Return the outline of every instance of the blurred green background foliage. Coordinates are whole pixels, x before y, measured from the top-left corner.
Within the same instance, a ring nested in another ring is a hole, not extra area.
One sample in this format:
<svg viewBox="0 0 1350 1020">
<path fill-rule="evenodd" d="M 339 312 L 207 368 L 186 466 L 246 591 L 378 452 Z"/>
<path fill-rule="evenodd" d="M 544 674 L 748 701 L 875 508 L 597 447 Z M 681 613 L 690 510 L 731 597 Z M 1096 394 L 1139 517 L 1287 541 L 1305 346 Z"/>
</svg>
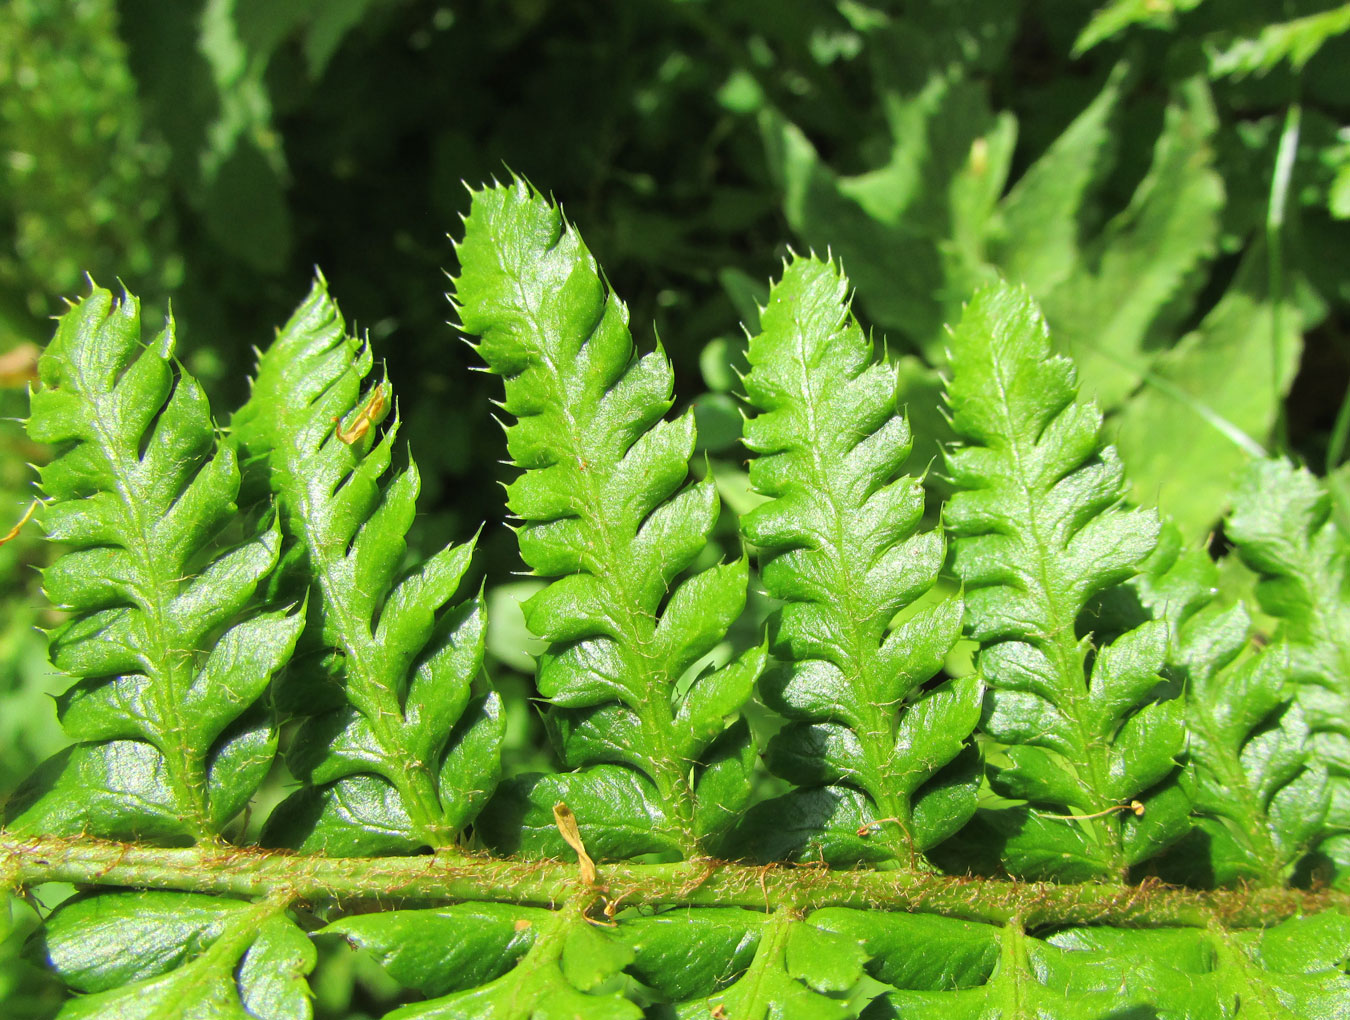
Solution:
<svg viewBox="0 0 1350 1020">
<path fill-rule="evenodd" d="M 503 437 L 491 418 L 491 382 L 473 374 L 441 293 L 469 183 L 517 172 L 560 200 L 630 307 L 639 342 L 662 344 L 675 364 L 680 404 L 694 400 L 700 431 L 699 469 L 714 472 L 725 504 L 740 511 L 753 500 L 740 466 L 737 382 L 747 325 L 788 247 L 833 252 L 855 282 L 857 313 L 904 365 L 920 458 L 933 459 L 946 427 L 936 404 L 947 324 L 976 285 L 998 274 L 1028 285 L 1110 419 L 1140 504 L 1162 506 L 1191 542 L 1214 541 L 1235 472 L 1257 451 L 1287 451 L 1332 477 L 1340 519 L 1350 521 L 1350 401 L 1350 5 L 1314 0 L 604 0 L 586 4 L 523 0 L 11 0 L 0 6 L 0 474 L 0 534 L 22 516 L 43 451 L 23 438 L 27 345 L 44 343 L 62 298 L 119 278 L 143 298 L 152 320 L 173 310 L 183 356 L 222 416 L 243 399 L 254 353 L 304 294 L 316 266 L 387 365 L 425 484 L 414 555 L 485 526 L 478 566 L 489 579 L 492 677 L 513 704 L 510 767 L 548 762 L 547 740 L 527 701 L 531 640 L 515 606 L 537 583 L 521 577 L 501 505 Z M 31 525 L 0 551 L 0 792 L 61 742 L 48 696 L 63 686 L 46 661 L 39 536 Z M 0 927 L 0 1002 L 7 1017 L 49 1016 L 55 1004 L 48 980 L 14 955 L 32 916 L 16 901 Z M 384 1008 L 387 988 L 355 958 L 320 970 L 319 1016 L 358 1016 Z M 753 621 L 731 643 L 755 641 Z"/>
</svg>

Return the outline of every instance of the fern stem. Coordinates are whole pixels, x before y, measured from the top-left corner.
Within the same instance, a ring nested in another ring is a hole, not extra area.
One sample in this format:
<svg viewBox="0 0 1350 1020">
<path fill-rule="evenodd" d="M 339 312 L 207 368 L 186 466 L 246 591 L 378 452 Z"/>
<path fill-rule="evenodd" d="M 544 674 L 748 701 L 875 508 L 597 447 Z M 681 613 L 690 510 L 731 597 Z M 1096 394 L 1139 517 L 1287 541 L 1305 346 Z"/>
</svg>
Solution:
<svg viewBox="0 0 1350 1020">
<path fill-rule="evenodd" d="M 1236 887 L 1199 891 L 1146 882 L 1137 885 L 1101 882 L 1066 884 L 980 879 L 902 871 L 854 871 L 807 867 L 757 867 L 705 859 L 663 864 L 600 864 L 600 878 L 608 900 L 630 906 L 726 906 L 801 911 L 838 906 L 930 913 L 997 924 L 1019 921 L 1026 929 L 1082 923 L 1131 926 L 1248 927 L 1269 925 L 1287 917 L 1329 909 L 1350 910 L 1350 894 L 1342 891 Z M 411 857 L 339 858 L 230 847 L 155 848 L 90 838 L 20 837 L 0 832 L 0 886 L 14 888 L 61 880 L 87 885 L 171 889 L 261 897 L 270 895 L 310 900 L 334 898 L 349 906 L 366 901 L 434 904 L 468 900 L 556 906 L 581 892 L 575 863 L 451 857 L 443 853 Z"/>
<path fill-rule="evenodd" d="M 1287 447 L 1287 426 L 1285 410 L 1281 392 L 1285 309 L 1286 303 L 1284 261 L 1285 220 L 1289 189 L 1299 142 L 1301 125 L 1301 103 L 1294 101 L 1287 106 L 1276 155 L 1267 210 L 1266 225 L 1269 299 L 1272 307 L 1271 381 L 1274 388 L 1274 405 L 1277 410 L 1275 445 L 1278 450 Z"/>
</svg>

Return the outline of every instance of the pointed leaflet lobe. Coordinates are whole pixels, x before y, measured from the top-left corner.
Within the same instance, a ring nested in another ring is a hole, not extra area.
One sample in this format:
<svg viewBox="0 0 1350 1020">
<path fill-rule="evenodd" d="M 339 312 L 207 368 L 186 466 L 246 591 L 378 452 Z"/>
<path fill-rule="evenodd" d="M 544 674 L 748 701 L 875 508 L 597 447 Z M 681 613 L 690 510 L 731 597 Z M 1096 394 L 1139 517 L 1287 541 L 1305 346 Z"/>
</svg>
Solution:
<svg viewBox="0 0 1350 1020">
<path fill-rule="evenodd" d="M 924 605 L 891 630 L 892 618 L 932 590 L 946 553 L 942 533 L 917 531 L 925 500 L 921 481 L 898 473 L 911 448 L 910 430 L 898 408 L 895 366 L 874 360 L 873 348 L 849 313 L 846 280 L 835 265 L 812 258 L 794 258 L 774 286 L 748 353 L 751 370 L 744 380 L 748 403 L 757 414 L 745 421 L 745 443 L 755 454 L 748 471 L 752 486 L 770 498 L 742 519 L 746 539 L 763 550 L 761 574 L 769 594 L 785 603 L 770 625 L 774 654 L 782 664 L 763 681 L 766 700 L 793 720 L 771 741 L 764 756 L 773 772 L 805 787 L 757 808 L 748 826 L 778 833 L 786 805 L 811 797 L 810 786 L 844 785 L 867 795 L 861 820 L 832 814 L 843 831 L 823 831 L 802 853 L 832 860 L 855 856 L 860 833 L 905 862 L 961 827 L 974 811 L 977 776 L 966 767 L 964 797 L 949 786 L 939 813 L 919 811 L 929 781 L 960 754 L 979 717 L 980 685 L 974 678 L 940 685 L 915 702 L 914 695 L 938 671 L 960 632 L 962 603 L 956 596 Z"/>
<path fill-rule="evenodd" d="M 565 762 L 577 768 L 612 764 L 557 780 L 615 821 L 653 820 L 640 841 L 607 840 L 607 853 L 617 856 L 643 852 L 652 838 L 687 854 L 714 843 L 746 802 L 753 754 L 747 726 L 727 728 L 725 719 L 747 699 L 765 653 L 755 648 L 725 666 L 701 673 L 681 698 L 675 683 L 719 642 L 743 609 L 748 569 L 744 559 L 680 578 L 704 547 L 719 509 L 712 479 L 684 486 L 696 435 L 692 415 L 662 420 L 671 403 L 672 370 L 661 351 L 635 355 L 625 307 L 605 286 L 592 256 L 556 207 L 519 181 L 475 192 L 459 253 L 455 295 L 464 331 L 480 338 L 476 348 L 492 372 L 503 376 L 509 457 L 524 471 L 508 488 L 508 507 L 522 522 L 517 531 L 522 558 L 538 575 L 558 578 L 523 605 L 530 630 L 550 641 L 536 674 Z M 541 825 L 525 827 L 525 848 L 559 854 L 567 851 L 547 823 L 556 784 L 525 776 L 507 797 Z M 607 819 L 571 803 L 588 844 L 588 826 Z M 520 830 L 502 824 L 488 833 L 499 842 L 520 840 Z M 593 779 L 604 791 L 584 792 Z M 619 782 L 613 769 L 632 777 Z"/>
<path fill-rule="evenodd" d="M 962 442 L 947 455 L 948 472 L 958 491 L 946 505 L 946 522 L 954 539 L 956 571 L 966 584 L 967 623 L 981 647 L 977 664 L 990 690 L 985 708 L 985 731 L 1006 744 L 1011 766 L 993 770 L 996 792 L 1029 802 L 1028 809 L 997 813 L 991 820 L 1006 833 L 1005 865 L 1015 872 L 1070 877 L 1118 873 L 1153 854 L 1186 831 L 1186 806 L 1170 775 L 1184 740 L 1181 703 L 1163 691 L 1158 673 L 1167 652 L 1167 627 L 1152 620 L 1095 649 L 1090 636 L 1078 637 L 1079 617 L 1091 596 L 1129 577 L 1156 543 L 1156 518 L 1118 507 L 1125 481 L 1115 452 L 1101 441 L 1101 416 L 1093 407 L 1078 403 L 1071 362 L 1053 355 L 1043 320 L 1025 291 L 1002 284 L 976 293 L 952 338 L 948 399 L 953 427 Z"/>
<path fill-rule="evenodd" d="M 42 469 L 47 535 L 70 548 L 45 574 L 46 593 L 71 616 L 51 634 L 52 662 L 77 680 L 58 701 L 64 726 L 79 743 L 45 764 L 8 805 L 6 825 L 15 831 L 210 841 L 245 804 L 269 769 L 277 743 L 271 712 L 260 700 L 272 675 L 289 657 L 303 619 L 283 612 L 260 613 L 237 622 L 275 562 L 280 538 L 274 526 L 231 526 L 240 479 L 234 453 L 218 445 L 205 394 L 193 378 L 174 365 L 172 320 L 148 348 L 142 345 L 137 299 L 97 288 L 65 314 L 39 364 L 41 386 L 33 393 L 29 435 L 57 447 L 56 457 Z"/>
<path fill-rule="evenodd" d="M 276 496 L 284 529 L 294 542 L 300 583 L 309 584 L 310 627 L 288 681 L 287 701 L 312 713 L 299 731 L 289 754 L 289 765 L 307 784 L 274 812 L 267 830 L 268 841 L 343 856 L 450 845 L 496 786 L 504 722 L 496 694 L 473 697 L 472 684 L 482 665 L 485 617 L 480 597 L 455 606 L 448 605 L 469 565 L 472 544 L 447 547 L 413 569 L 405 569 L 406 534 L 413 521 L 419 480 L 415 464 L 391 469 L 397 423 L 382 431 L 379 425 L 393 403 L 387 380 L 361 390 L 373 364 L 369 346 L 347 335 L 338 309 L 321 278 L 259 362 L 252 395 L 233 420 L 231 439 L 250 469 Z"/>
</svg>

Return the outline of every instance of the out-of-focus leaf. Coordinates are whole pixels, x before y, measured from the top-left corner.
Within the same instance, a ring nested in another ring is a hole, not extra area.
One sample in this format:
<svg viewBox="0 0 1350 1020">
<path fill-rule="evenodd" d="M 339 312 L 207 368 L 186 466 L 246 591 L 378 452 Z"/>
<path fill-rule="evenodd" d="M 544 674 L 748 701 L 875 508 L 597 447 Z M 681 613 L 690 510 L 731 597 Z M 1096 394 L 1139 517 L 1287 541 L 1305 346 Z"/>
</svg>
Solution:
<svg viewBox="0 0 1350 1020">
<path fill-rule="evenodd" d="M 1343 4 L 1328 10 L 1287 21 L 1265 25 L 1257 35 L 1212 48 L 1209 54 L 1210 73 L 1214 78 L 1266 73 L 1286 60 L 1295 72 L 1301 71 L 1328 40 L 1350 31 L 1350 4 Z"/>
<path fill-rule="evenodd" d="M 1097 11 L 1074 43 L 1073 52 L 1075 56 L 1081 55 L 1101 42 L 1120 34 L 1130 27 L 1137 24 L 1153 28 L 1171 29 L 1175 26 L 1177 14 L 1191 11 L 1199 7 L 1206 0 L 1110 0 Z"/>
<path fill-rule="evenodd" d="M 1050 292 L 1038 295 L 1053 326 L 1058 348 L 1073 353 L 1084 394 L 1109 410 L 1119 405 L 1139 384 L 1131 369 L 1147 361 L 1151 340 L 1162 321 L 1173 321 L 1176 301 L 1184 296 L 1197 270 L 1216 250 L 1224 192 L 1223 181 L 1214 168 L 1213 138 L 1218 127 L 1213 98 L 1204 79 L 1194 78 L 1183 83 L 1166 109 L 1163 127 L 1154 147 L 1152 163 L 1127 206 L 1085 248 L 1072 274 Z"/>
<path fill-rule="evenodd" d="M 1154 359 L 1150 377 L 1120 413 L 1117 442 L 1129 476 L 1133 501 L 1143 506 L 1156 505 L 1192 541 L 1202 539 L 1213 529 L 1224 509 L 1235 479 L 1273 429 L 1300 358 L 1302 343 L 1297 310 L 1286 306 L 1277 314 L 1270 300 L 1250 292 L 1251 271 L 1243 271 L 1196 330 Z M 1248 268 L 1266 256 L 1259 245 L 1247 257 Z"/>
</svg>

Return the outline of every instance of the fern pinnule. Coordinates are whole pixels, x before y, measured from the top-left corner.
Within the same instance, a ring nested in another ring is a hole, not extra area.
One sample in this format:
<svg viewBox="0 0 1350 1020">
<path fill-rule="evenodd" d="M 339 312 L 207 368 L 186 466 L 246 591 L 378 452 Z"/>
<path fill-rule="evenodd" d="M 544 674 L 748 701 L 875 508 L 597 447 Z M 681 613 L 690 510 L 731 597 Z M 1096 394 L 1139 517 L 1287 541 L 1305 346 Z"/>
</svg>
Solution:
<svg viewBox="0 0 1350 1020">
<path fill-rule="evenodd" d="M 287 703 L 307 703 L 309 715 L 287 755 L 292 771 L 308 784 L 276 813 L 266 833 L 267 840 L 342 855 L 452 846 L 496 785 L 504 720 L 495 693 L 474 694 L 473 684 L 482 666 L 485 616 L 480 595 L 454 607 L 449 604 L 470 564 L 472 543 L 447 547 L 411 570 L 405 569 L 406 535 L 412 523 L 420 483 L 415 463 L 391 470 L 397 425 L 378 427 L 393 404 L 387 379 L 361 389 L 374 364 L 369 345 L 347 335 L 339 310 L 321 280 L 260 359 L 251 397 L 232 419 L 231 441 L 275 495 L 284 529 L 294 542 L 293 559 L 311 585 L 309 631 L 287 681 Z"/>
<path fill-rule="evenodd" d="M 633 958 L 632 949 L 613 933 L 595 925 L 574 903 L 555 909 L 496 903 L 463 903 L 439 909 L 393 911 L 341 919 L 321 930 L 370 951 L 393 978 L 421 993 L 426 998 L 385 1014 L 385 1020 L 479 1020 L 486 1017 L 584 1017 L 599 1020 L 638 1020 L 643 1012 L 619 991 L 612 980 Z"/>
<path fill-rule="evenodd" d="M 173 359 L 173 320 L 147 347 L 141 343 L 139 302 L 96 287 L 61 317 L 55 337 L 39 360 L 40 385 L 32 394 L 28 432 L 34 440 L 57 445 L 56 455 L 40 472 L 46 501 L 40 517 L 49 537 L 70 547 L 44 574 L 46 592 L 71 617 L 51 634 L 51 661 L 76 681 L 58 700 L 63 725 L 78 744 L 49 761 L 8 805 L 5 825 L 12 831 L 213 842 L 249 799 L 270 769 L 278 738 L 272 712 L 263 697 L 270 679 L 291 655 L 303 618 L 281 610 L 239 618 L 276 562 L 280 538 L 274 523 L 231 529 L 240 477 L 233 450 L 219 444 L 204 391 Z"/>
<path fill-rule="evenodd" d="M 692 412 L 663 421 L 671 405 L 672 369 L 661 350 L 635 356 L 626 307 L 607 288 L 579 233 L 565 223 L 559 209 L 520 180 L 475 192 L 458 251 L 460 266 L 454 296 L 464 331 L 478 337 L 476 349 L 491 371 L 503 377 L 508 453 L 523 472 L 508 486 L 508 507 L 517 518 L 520 555 L 536 574 L 557 579 L 523 605 L 528 626 L 550 644 L 538 663 L 537 681 L 564 763 L 583 772 L 520 779 L 495 802 L 492 825 L 509 841 L 501 847 L 567 853 L 552 824 L 552 803 L 562 799 L 572 807 L 591 852 L 614 857 L 656 850 L 691 856 L 714 844 L 736 819 L 748 796 L 754 749 L 746 722 L 725 723 L 748 697 L 764 655 L 759 648 L 699 677 L 681 698 L 675 691 L 682 674 L 716 646 L 745 606 L 746 560 L 711 566 L 676 582 L 705 547 L 719 509 L 712 479 L 685 485 L 696 436 Z"/>
<path fill-rule="evenodd" d="M 311 939 L 287 913 L 285 895 L 265 897 L 256 902 L 177 891 L 125 890 L 73 896 L 52 912 L 39 944 L 45 959 L 70 987 L 81 994 L 67 1001 L 59 1013 L 61 1020 L 155 1020 L 170 1017 L 256 1018 L 308 1020 L 312 1016 L 310 988 L 306 979 L 318 958 Z M 145 947 L 142 953 L 128 952 L 128 947 Z"/>
<path fill-rule="evenodd" d="M 674 1015 L 682 1017 L 792 1016 L 822 1020 L 841 1020 L 858 1015 L 856 1005 L 840 998 L 862 981 L 865 958 L 857 941 L 802 920 L 796 910 L 782 909 L 771 911 L 714 907 L 665 911 L 633 918 L 616 933 L 635 953 L 627 971 L 674 1006 Z"/>
<path fill-rule="evenodd" d="M 1095 644 L 1082 615 L 1090 597 L 1131 576 L 1157 543 L 1156 516 L 1119 507 L 1125 485 L 1118 457 L 1101 439 L 1101 413 L 1079 401 L 1072 362 L 1053 353 L 1043 318 L 1025 290 L 999 284 L 977 292 L 950 339 L 951 377 L 946 391 L 952 425 L 961 442 L 947 454 L 947 471 L 958 490 L 946 505 L 945 520 L 954 541 L 954 567 L 966 586 L 967 624 L 981 646 L 977 665 L 989 689 L 982 728 L 1005 745 L 1010 765 L 992 769 L 993 788 L 1004 796 L 1027 801 L 1028 807 L 988 813 L 987 819 L 1005 830 L 1004 865 L 1016 873 L 1080 879 L 1095 874 L 1120 875 L 1187 832 L 1188 807 L 1173 774 L 1185 740 L 1182 703 L 1158 675 L 1167 654 L 1167 624 L 1150 620 L 1104 645 Z"/>
<path fill-rule="evenodd" d="M 812 258 L 793 258 L 773 288 L 749 347 L 745 392 L 752 411 L 744 426 L 752 486 L 770 498 L 742 519 L 745 537 L 762 550 L 761 575 L 769 594 L 785 603 L 770 625 L 772 651 L 782 664 L 760 681 L 766 702 L 792 719 L 769 743 L 764 756 L 771 770 L 799 787 L 752 810 L 746 829 L 771 839 L 771 858 L 789 852 L 833 862 L 891 858 L 911 865 L 923 861 L 919 854 L 961 828 L 974 811 L 979 764 L 968 743 L 980 711 L 981 685 L 976 677 L 943 682 L 916 699 L 919 689 L 936 675 L 960 633 L 963 604 L 958 596 L 931 599 L 892 628 L 894 617 L 934 591 L 946 552 L 942 531 L 919 531 L 925 495 L 921 480 L 898 473 L 911 449 L 910 429 L 899 409 L 895 366 L 875 359 L 873 348 L 849 313 L 846 279 L 835 265 Z M 802 820 L 785 829 L 784 816 Z"/>
</svg>

